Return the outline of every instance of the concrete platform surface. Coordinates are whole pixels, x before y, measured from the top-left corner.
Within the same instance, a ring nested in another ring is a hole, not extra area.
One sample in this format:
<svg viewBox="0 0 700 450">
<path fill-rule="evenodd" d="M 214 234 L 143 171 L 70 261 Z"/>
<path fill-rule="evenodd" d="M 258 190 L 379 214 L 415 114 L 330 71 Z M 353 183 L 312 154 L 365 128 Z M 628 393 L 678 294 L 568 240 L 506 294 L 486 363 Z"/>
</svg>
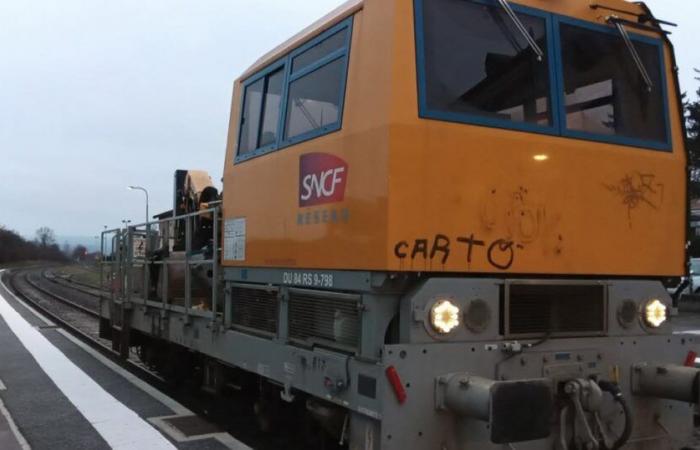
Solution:
<svg viewBox="0 0 700 450">
<path fill-rule="evenodd" d="M 13 295 L 2 282 L 0 277 L 0 450 L 49 450 L 115 449 L 166 449 L 209 450 L 224 449 L 249 450 L 249 447 L 213 426 L 201 427 L 202 434 L 192 434 L 192 429 L 179 430 L 176 424 L 192 422 L 193 413 L 177 402 L 136 377 L 54 324 Z"/>
</svg>

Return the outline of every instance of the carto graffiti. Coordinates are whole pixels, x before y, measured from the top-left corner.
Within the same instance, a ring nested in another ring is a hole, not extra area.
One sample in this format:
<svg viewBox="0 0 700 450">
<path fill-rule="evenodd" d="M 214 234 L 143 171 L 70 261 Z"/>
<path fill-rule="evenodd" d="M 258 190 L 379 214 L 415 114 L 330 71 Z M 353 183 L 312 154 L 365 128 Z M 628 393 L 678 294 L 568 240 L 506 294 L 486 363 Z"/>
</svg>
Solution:
<svg viewBox="0 0 700 450">
<path fill-rule="evenodd" d="M 437 234 L 433 239 L 419 238 L 408 241 L 399 241 L 394 248 L 394 255 L 401 260 L 421 258 L 425 260 L 436 261 L 443 265 L 458 252 L 458 257 L 463 258 L 467 265 L 471 264 L 474 258 L 485 257 L 489 264 L 498 270 L 507 270 L 512 267 L 516 257 L 516 250 L 525 248 L 509 239 L 499 239 L 492 241 L 479 240 L 474 234 L 467 236 L 461 236 L 454 239 L 442 234 Z"/>
</svg>

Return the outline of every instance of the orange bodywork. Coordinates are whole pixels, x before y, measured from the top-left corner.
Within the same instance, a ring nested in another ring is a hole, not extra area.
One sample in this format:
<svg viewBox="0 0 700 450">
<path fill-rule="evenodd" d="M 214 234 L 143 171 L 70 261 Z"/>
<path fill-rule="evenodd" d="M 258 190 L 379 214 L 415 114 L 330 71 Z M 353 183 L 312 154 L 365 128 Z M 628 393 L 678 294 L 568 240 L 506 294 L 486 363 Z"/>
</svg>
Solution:
<svg viewBox="0 0 700 450">
<path fill-rule="evenodd" d="M 351 2 L 260 60 L 235 83 L 224 176 L 224 219 L 246 218 L 245 259 L 237 261 L 223 259 L 224 266 L 277 268 L 557 275 L 676 276 L 685 272 L 686 206 L 686 156 L 670 47 L 664 47 L 672 153 L 605 143 L 419 118 L 413 4 L 412 0 L 369 0 Z M 235 164 L 241 99 L 241 81 L 349 15 L 354 17 L 342 127 L 339 131 Z M 347 184 L 343 200 L 334 204 L 300 207 L 300 157 L 313 152 L 336 155 L 347 163 Z M 591 9 L 585 0 L 522 0 L 514 3 L 602 24 L 607 13 Z M 619 0 L 608 0 L 607 5 L 635 11 L 635 5 Z M 336 213 L 340 220 L 329 220 Z"/>
</svg>

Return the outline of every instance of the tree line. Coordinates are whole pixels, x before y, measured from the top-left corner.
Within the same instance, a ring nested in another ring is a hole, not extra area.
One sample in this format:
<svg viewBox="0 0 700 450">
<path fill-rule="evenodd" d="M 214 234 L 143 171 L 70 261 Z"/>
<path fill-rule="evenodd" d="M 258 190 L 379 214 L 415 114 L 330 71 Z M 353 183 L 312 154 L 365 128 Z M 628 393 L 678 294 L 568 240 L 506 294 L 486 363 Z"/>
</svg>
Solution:
<svg viewBox="0 0 700 450">
<path fill-rule="evenodd" d="M 14 231 L 8 229 L 0 224 L 0 265 L 10 263 L 35 260 L 54 261 L 64 261 L 68 258 L 61 250 L 55 241 L 55 234 L 49 227 L 42 227 L 36 231 L 36 239 L 32 241 L 27 240 Z"/>
</svg>

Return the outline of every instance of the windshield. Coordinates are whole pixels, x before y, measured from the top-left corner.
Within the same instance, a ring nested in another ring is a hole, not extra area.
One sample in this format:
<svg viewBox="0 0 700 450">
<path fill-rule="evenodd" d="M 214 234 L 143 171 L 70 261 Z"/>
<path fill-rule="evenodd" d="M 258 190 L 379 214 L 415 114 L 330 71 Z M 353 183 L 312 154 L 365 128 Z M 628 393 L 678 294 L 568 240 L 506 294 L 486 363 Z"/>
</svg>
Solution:
<svg viewBox="0 0 700 450">
<path fill-rule="evenodd" d="M 522 29 L 499 4 L 473 0 L 416 0 L 421 117 L 532 131 L 666 150 L 670 150 L 666 105 L 663 53 L 661 41 L 639 35 L 620 31 L 612 25 L 592 24 L 512 5 Z M 533 48 L 542 48 L 544 55 L 541 62 Z M 625 42 L 624 35 L 629 35 L 630 43 Z M 527 40 L 528 35 L 537 46 Z"/>
<path fill-rule="evenodd" d="M 541 62 L 524 37 L 501 7 L 456 0 L 423 0 L 424 42 L 427 105 L 430 109 L 454 113 L 464 113 L 497 120 L 548 125 L 552 123 L 550 107 L 548 61 L 546 55 Z M 547 49 L 546 23 L 545 19 L 521 14 L 516 14 L 538 46 Z"/>
<path fill-rule="evenodd" d="M 648 72 L 653 86 L 650 90 L 620 34 L 604 33 L 572 25 L 561 24 L 561 41 L 567 129 L 605 135 L 615 135 L 655 141 L 667 141 L 666 126 L 664 119 L 664 100 L 662 91 L 660 54 L 657 45 L 635 41 L 634 45 L 645 67 L 654 68 Z"/>
</svg>

